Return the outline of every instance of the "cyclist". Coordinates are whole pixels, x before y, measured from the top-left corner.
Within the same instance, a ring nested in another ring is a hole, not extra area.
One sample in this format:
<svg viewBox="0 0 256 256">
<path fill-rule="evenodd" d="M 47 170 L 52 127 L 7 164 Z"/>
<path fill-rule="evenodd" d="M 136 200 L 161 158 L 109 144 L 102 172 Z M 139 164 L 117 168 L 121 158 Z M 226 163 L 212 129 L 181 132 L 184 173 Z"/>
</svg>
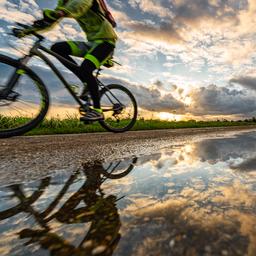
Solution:
<svg viewBox="0 0 256 256">
<path fill-rule="evenodd" d="M 82 100 L 86 100 L 86 91 L 89 90 L 93 103 L 93 107 L 86 113 L 87 114 L 79 119 L 82 121 L 98 121 L 104 119 L 103 113 L 100 106 L 99 95 L 99 91 L 97 83 L 93 73 L 95 69 L 99 68 L 102 64 L 106 63 L 113 54 L 115 46 L 117 40 L 117 36 L 114 30 L 115 24 L 113 18 L 109 12 L 107 12 L 108 18 L 106 15 L 106 10 L 102 4 L 102 0 L 58 0 L 57 7 L 53 10 L 45 9 L 43 12 L 43 19 L 35 21 L 33 26 L 39 30 L 50 28 L 62 18 L 66 17 L 75 19 L 86 34 L 88 42 L 73 41 L 59 42 L 54 44 L 51 48 L 51 50 L 61 55 L 73 63 L 77 63 L 69 56 L 83 57 L 84 59 L 81 65 L 76 68 L 63 62 L 66 67 L 78 76 L 85 85 L 85 87 L 80 97 Z"/>
</svg>

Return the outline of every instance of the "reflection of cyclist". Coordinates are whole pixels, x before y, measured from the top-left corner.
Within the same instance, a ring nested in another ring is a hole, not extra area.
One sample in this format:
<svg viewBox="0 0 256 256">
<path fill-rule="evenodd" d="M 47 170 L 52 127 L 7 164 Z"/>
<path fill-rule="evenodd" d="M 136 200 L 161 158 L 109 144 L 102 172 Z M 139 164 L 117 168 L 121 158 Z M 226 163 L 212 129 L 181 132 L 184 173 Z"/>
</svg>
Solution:
<svg viewBox="0 0 256 256">
<path fill-rule="evenodd" d="M 90 247 L 88 244 L 85 252 L 88 253 L 100 245 L 104 251 L 104 255 L 111 255 L 120 238 L 119 231 L 121 224 L 118 212 L 116 206 L 116 197 L 112 195 L 105 197 L 100 187 L 102 182 L 102 178 L 101 176 L 104 171 L 101 163 L 97 162 L 91 167 L 84 169 L 84 172 L 87 178 L 83 186 L 74 194 L 68 199 L 55 216 L 58 221 L 65 223 L 78 223 L 91 222 L 91 226 L 86 236 L 82 242 L 90 241 Z M 78 206 L 82 202 L 86 205 L 78 208 Z"/>
<path fill-rule="evenodd" d="M 116 205 L 117 198 L 112 195 L 105 197 L 103 192 L 100 187 L 103 181 L 102 175 L 105 171 L 101 163 L 96 162 L 96 164 L 92 166 L 84 166 L 84 172 L 86 179 L 82 187 L 69 198 L 55 214 L 46 219 L 44 225 L 40 223 L 44 228 L 39 230 L 25 229 L 20 232 L 20 238 L 29 238 L 31 239 L 29 243 L 37 242 L 41 244 L 42 248 L 48 249 L 52 255 L 92 255 L 95 250 L 97 251 L 97 255 L 112 255 L 112 254 L 118 243 L 120 238 L 119 230 L 121 225 L 120 219 Z M 62 223 L 70 224 L 91 222 L 90 229 L 77 247 L 67 241 L 51 231 L 48 227 L 48 223 L 55 218 Z M 75 177 L 69 180 L 72 183 Z M 130 172 L 132 168 L 128 168 Z M 69 187 L 72 184 L 68 184 Z"/>
<path fill-rule="evenodd" d="M 16 184 L 8 187 L 13 193 L 10 197 L 11 199 L 15 198 L 15 202 L 19 203 L 15 206 L 11 203 L 11 208 L 0 211 L 0 221 L 22 213 L 27 213 L 34 218 L 38 225 L 33 229 L 24 229 L 19 232 L 21 238 L 27 238 L 25 245 L 39 243 L 42 248 L 49 250 L 50 255 L 62 256 L 95 255 L 93 254 L 111 256 L 119 242 L 120 236 L 119 232 L 121 224 L 116 203 L 119 199 L 112 195 L 105 196 L 100 186 L 108 179 L 120 179 L 126 176 L 132 171 L 137 160 L 135 157 L 132 162 L 120 161 L 114 162 L 107 165 L 97 161 L 92 165 L 84 165 L 82 170 L 85 176 L 84 184 L 62 204 L 61 209 L 56 209 L 73 183 L 77 187 L 78 176 L 81 172 L 80 170 L 70 176 L 62 188 L 47 207 L 47 208 L 40 212 L 32 205 L 38 201 L 44 192 L 51 183 L 51 177 L 44 178 L 36 189 L 32 187 L 34 192 L 27 196 L 22 185 Z M 73 244 L 57 233 L 52 231 L 52 227 L 56 221 L 66 224 L 90 223 L 90 227 L 85 236 L 78 245 Z"/>
<path fill-rule="evenodd" d="M 78 76 L 85 85 L 87 85 L 94 104 L 92 109 L 85 116 L 80 118 L 83 121 L 94 121 L 103 120 L 104 118 L 100 105 L 99 98 L 99 92 L 97 83 L 95 78 L 93 75 L 93 71 L 98 68 L 108 60 L 112 56 L 117 38 L 116 34 L 113 28 L 115 25 L 113 18 L 106 8 L 102 0 L 59 0 L 55 10 L 44 10 L 44 18 L 34 22 L 34 25 L 40 29 L 50 27 L 58 20 L 64 17 L 68 17 L 76 19 L 83 30 L 87 34 L 88 43 L 75 41 L 60 42 L 53 45 L 52 50 L 61 55 L 73 63 L 76 63 L 69 55 L 80 57 L 84 57 L 84 60 L 81 66 L 76 68 L 63 62 L 65 66 Z M 81 100 L 86 98 L 85 89 L 81 96 Z"/>
</svg>

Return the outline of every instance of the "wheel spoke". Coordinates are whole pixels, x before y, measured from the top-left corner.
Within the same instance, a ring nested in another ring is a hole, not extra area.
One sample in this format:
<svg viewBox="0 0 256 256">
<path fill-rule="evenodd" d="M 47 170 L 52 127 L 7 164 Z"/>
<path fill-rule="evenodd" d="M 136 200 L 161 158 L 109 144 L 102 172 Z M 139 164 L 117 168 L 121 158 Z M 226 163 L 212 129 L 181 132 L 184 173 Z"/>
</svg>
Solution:
<svg viewBox="0 0 256 256">
<path fill-rule="evenodd" d="M 0 82 L 1 86 L 0 90 L 4 90 L 8 87 L 3 85 L 3 81 L 14 81 L 15 85 L 5 99 L 0 99 L 0 137 L 8 137 L 22 134 L 36 126 L 43 118 L 47 111 L 49 104 L 49 98 L 48 93 L 43 83 L 32 71 L 28 70 L 23 74 L 18 77 L 16 71 L 19 66 L 19 62 L 8 57 L 0 55 Z M 15 79 L 11 79 L 11 76 L 15 77 Z M 40 103 L 44 102 L 44 104 Z"/>
<path fill-rule="evenodd" d="M 101 105 L 104 113 L 105 119 L 101 124 L 104 128 L 110 131 L 115 132 L 123 132 L 129 130 L 134 124 L 136 120 L 137 116 L 137 105 L 135 100 L 132 94 L 125 87 L 118 85 L 110 85 L 106 87 L 105 91 L 101 92 Z"/>
</svg>

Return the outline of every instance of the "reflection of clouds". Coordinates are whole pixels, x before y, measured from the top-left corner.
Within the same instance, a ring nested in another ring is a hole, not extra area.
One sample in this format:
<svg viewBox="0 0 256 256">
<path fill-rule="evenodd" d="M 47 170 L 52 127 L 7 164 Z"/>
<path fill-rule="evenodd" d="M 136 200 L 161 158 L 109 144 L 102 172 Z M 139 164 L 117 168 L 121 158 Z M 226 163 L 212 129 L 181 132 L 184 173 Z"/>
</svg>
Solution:
<svg viewBox="0 0 256 256">
<path fill-rule="evenodd" d="M 142 156 L 139 158 L 137 163 L 139 164 L 137 165 L 142 165 L 150 161 L 150 162 L 155 161 L 157 161 L 158 162 L 162 156 L 162 153 L 157 153 L 150 155 L 146 155 Z"/>
<path fill-rule="evenodd" d="M 193 154 L 197 157 L 202 161 L 206 161 L 211 164 L 215 164 L 222 161 L 232 161 L 232 159 L 239 159 L 237 158 L 247 159 L 251 158 L 256 150 L 255 133 L 247 133 L 249 134 L 238 135 L 237 137 L 225 139 L 221 138 L 222 139 L 206 140 L 202 141 L 197 144 L 194 150 Z"/>
<path fill-rule="evenodd" d="M 227 249 L 231 255 L 242 255 L 247 249 L 248 241 L 245 235 L 232 235 L 240 233 L 240 225 L 223 214 L 223 210 L 217 213 L 210 213 L 210 208 L 205 207 L 201 207 L 189 198 L 177 198 L 157 203 L 145 209 L 139 210 L 133 213 L 136 217 L 128 224 L 132 227 L 125 235 L 125 239 L 133 241 L 133 248 L 134 252 L 141 252 L 135 255 L 168 255 L 168 252 L 172 251 L 173 255 L 191 255 L 185 253 L 194 251 L 193 255 L 204 255 L 206 246 L 211 246 L 215 255 L 221 255 L 222 250 Z M 235 254 L 233 253 L 241 249 L 241 254 Z M 148 241 L 157 241 L 157 243 L 150 243 Z M 233 244 L 229 248 L 227 244 Z M 140 243 L 136 240 L 139 238 Z M 172 248 L 169 247 L 171 243 Z"/>
<path fill-rule="evenodd" d="M 215 189 L 218 193 L 219 194 L 214 197 L 213 197 L 212 201 L 219 204 L 228 204 L 233 206 L 234 207 L 243 207 L 244 209 L 249 208 L 255 208 L 256 206 L 255 198 L 256 194 L 255 192 L 253 193 L 248 185 L 247 186 L 243 184 L 239 181 L 237 181 L 227 187 L 226 186 L 222 186 Z"/>
<path fill-rule="evenodd" d="M 242 163 L 235 165 L 231 166 L 232 169 L 237 170 L 249 172 L 253 172 L 256 171 L 256 156 L 253 158 L 245 159 Z"/>
<path fill-rule="evenodd" d="M 131 204 L 127 205 L 127 206 L 123 212 L 123 214 L 130 216 L 128 215 L 131 214 L 135 214 L 133 213 L 144 208 L 149 208 L 147 207 L 154 206 L 157 202 L 157 198 L 147 197 L 141 194 L 133 194 L 132 197 L 129 197 L 129 203 Z"/>
<path fill-rule="evenodd" d="M 255 211 L 256 207 L 255 198 L 255 176 L 239 172 L 235 172 L 229 167 L 232 162 L 247 160 L 250 164 L 250 157 L 255 148 L 255 134 L 247 133 L 236 137 L 202 141 L 202 142 L 161 151 L 161 155 L 157 154 L 153 156 L 153 160 L 148 157 L 142 159 L 133 174 L 136 185 L 130 184 L 130 190 L 126 198 L 127 204 L 123 206 L 121 212 L 129 222 L 124 224 L 122 232 L 125 240 L 132 241 L 134 247 L 132 252 L 141 255 L 151 254 L 158 255 L 168 253 L 171 243 L 173 254 L 182 255 L 194 248 L 194 254 L 205 254 L 204 247 L 211 246 L 215 256 L 224 253 L 232 255 L 245 255 L 248 249 L 248 255 L 255 255 L 256 233 L 255 229 L 256 223 Z M 123 253 L 122 248 L 117 252 Z M 253 162 L 248 166 L 253 166 Z"/>
<path fill-rule="evenodd" d="M 221 255 L 221 251 L 225 249 L 232 255 L 243 255 L 249 247 L 249 255 L 254 255 L 255 251 L 256 233 L 254 228 L 256 224 L 256 219 L 253 213 L 248 209 L 255 209 L 255 197 L 250 190 L 243 187 L 243 184 L 238 181 L 215 187 L 214 184 L 207 190 L 203 191 L 195 189 L 193 185 L 185 188 L 180 192 L 160 202 L 158 201 L 153 202 L 149 199 L 140 200 L 136 201 L 136 205 L 141 204 L 140 208 L 133 206 L 126 208 L 133 211 L 128 213 L 136 218 L 130 218 L 129 226 L 133 227 L 129 231 L 124 230 L 125 239 L 134 241 L 134 251 L 138 251 L 143 250 L 137 255 L 145 255 L 153 251 L 157 256 L 160 251 L 162 255 L 171 240 L 174 244 L 173 252 L 183 245 L 182 248 L 190 250 L 194 247 L 196 254 L 200 254 L 201 250 L 205 246 L 210 245 L 214 247 L 214 255 Z M 151 244 L 151 246 L 147 243 L 148 239 L 151 240 L 157 239 L 158 244 Z M 139 234 L 141 239 L 139 244 L 135 241 Z M 150 237 L 145 235 L 146 232 L 150 232 Z M 227 247 L 227 244 L 232 244 L 232 247 Z M 240 250 L 241 253 L 234 253 Z"/>
<path fill-rule="evenodd" d="M 255 255 L 256 249 L 256 234 L 255 223 L 256 219 L 255 216 L 249 215 L 251 214 L 243 213 L 241 214 L 240 212 L 233 210 L 234 211 L 230 211 L 230 216 L 233 218 L 237 218 L 241 224 L 240 232 L 244 235 L 249 237 L 250 241 L 250 243 L 248 247 L 248 255 Z"/>
</svg>

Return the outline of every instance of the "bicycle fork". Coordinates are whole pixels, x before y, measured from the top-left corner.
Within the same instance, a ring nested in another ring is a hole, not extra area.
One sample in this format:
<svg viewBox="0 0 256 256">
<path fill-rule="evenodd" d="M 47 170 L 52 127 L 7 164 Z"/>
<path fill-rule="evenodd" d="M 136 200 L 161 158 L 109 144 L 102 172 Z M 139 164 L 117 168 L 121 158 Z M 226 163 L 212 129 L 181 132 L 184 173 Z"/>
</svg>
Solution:
<svg viewBox="0 0 256 256">
<path fill-rule="evenodd" d="M 13 89 L 17 83 L 19 79 L 25 72 L 22 68 L 22 66 L 26 65 L 28 62 L 30 58 L 30 56 L 25 56 L 19 60 L 20 64 L 20 66 L 19 67 L 15 69 L 8 82 L 7 83 L 6 87 L 2 90 L 0 90 L 0 99 L 4 99 L 11 100 L 15 101 L 19 94 L 14 92 Z"/>
</svg>

